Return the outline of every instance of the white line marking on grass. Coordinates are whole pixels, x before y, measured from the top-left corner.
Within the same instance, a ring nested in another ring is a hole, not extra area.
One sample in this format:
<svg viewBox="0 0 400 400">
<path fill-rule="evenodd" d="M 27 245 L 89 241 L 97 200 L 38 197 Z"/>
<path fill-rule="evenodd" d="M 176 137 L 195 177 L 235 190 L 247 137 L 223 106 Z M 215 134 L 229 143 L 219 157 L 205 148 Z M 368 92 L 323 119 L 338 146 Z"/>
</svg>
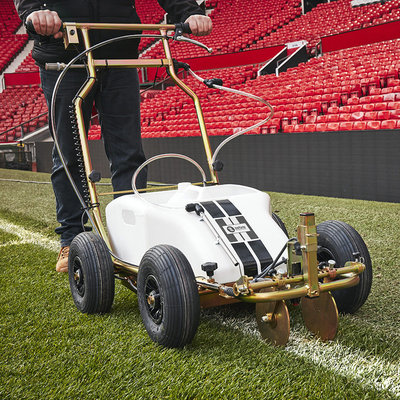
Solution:
<svg viewBox="0 0 400 400">
<path fill-rule="evenodd" d="M 33 244 L 38 245 L 48 250 L 54 251 L 58 251 L 60 247 L 59 242 L 53 239 L 49 239 L 38 233 L 30 231 L 20 226 L 11 223 L 5 220 L 0 218 L 0 229 L 14 235 L 18 236 L 20 238 L 20 242 L 14 240 L 0 245 L 5 246 L 12 244 Z"/>
<path fill-rule="evenodd" d="M 291 326 L 290 338 L 288 343 L 285 348 L 286 351 L 308 360 L 337 374 L 350 379 L 366 387 L 373 388 L 379 390 L 385 390 L 397 396 L 400 396 L 400 363 L 392 363 L 382 358 L 370 356 L 360 350 L 348 348 L 337 340 L 325 343 L 311 336 L 305 327 L 295 327 Z M 259 332 L 254 313 L 247 316 L 240 315 L 240 318 L 230 317 L 224 313 L 217 311 L 209 311 L 205 310 L 203 314 L 223 325 L 240 331 L 245 334 L 254 336 L 261 341 L 263 340 Z"/>
<path fill-rule="evenodd" d="M 310 360 L 314 363 L 335 372 L 336 373 L 354 380 L 364 386 L 371 387 L 380 390 L 386 390 L 396 395 L 400 395 L 400 364 L 395 364 L 376 356 L 369 356 L 357 349 L 351 349 L 343 345 L 337 340 L 325 343 L 315 339 L 307 339 L 301 329 L 293 329 L 291 332 L 291 338 L 286 348 L 287 351 Z"/>
</svg>

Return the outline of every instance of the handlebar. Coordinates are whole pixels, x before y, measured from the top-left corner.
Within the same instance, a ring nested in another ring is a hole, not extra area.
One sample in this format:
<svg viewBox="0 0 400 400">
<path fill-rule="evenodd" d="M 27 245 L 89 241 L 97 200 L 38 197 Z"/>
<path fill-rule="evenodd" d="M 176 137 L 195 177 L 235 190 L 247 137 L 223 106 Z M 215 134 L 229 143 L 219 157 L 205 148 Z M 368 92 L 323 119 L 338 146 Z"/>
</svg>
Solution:
<svg viewBox="0 0 400 400">
<path fill-rule="evenodd" d="M 68 25 L 74 24 L 77 28 L 98 29 L 128 30 L 174 30 L 175 34 L 174 38 L 183 34 L 192 34 L 189 23 L 163 24 L 133 24 L 93 23 L 69 23 L 67 22 L 62 24 L 60 31 L 64 32 Z M 27 20 L 25 24 L 26 29 L 29 33 L 34 34 L 38 34 L 35 29 L 32 20 Z"/>
</svg>

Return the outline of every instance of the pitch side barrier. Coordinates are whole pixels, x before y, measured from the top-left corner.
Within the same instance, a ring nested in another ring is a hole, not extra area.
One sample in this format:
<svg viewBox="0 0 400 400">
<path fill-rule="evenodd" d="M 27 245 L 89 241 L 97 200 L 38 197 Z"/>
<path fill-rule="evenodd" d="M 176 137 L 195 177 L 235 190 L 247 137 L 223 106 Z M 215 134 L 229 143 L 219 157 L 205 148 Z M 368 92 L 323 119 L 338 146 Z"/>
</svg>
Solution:
<svg viewBox="0 0 400 400">
<path fill-rule="evenodd" d="M 221 182 L 249 185 L 261 190 L 289 193 L 392 202 L 400 202 L 400 159 L 398 155 L 398 144 L 400 140 L 400 132 L 396 130 L 373 131 L 293 133 L 280 133 L 272 135 L 246 135 L 229 144 L 229 151 L 222 151 L 220 157 L 226 167 L 220 173 Z M 200 161 L 205 169 L 206 165 L 202 151 L 200 137 L 174 137 L 172 138 L 143 138 L 143 144 L 147 157 L 162 153 L 176 152 L 183 153 Z M 196 170 L 189 168 L 180 168 L 180 161 L 154 163 L 149 170 L 149 179 L 155 181 L 173 183 L 180 179 L 190 181 L 196 178 Z M 101 141 L 89 141 L 94 167 L 100 171 L 103 177 L 110 177 L 108 163 Z M 36 143 L 38 172 L 51 172 L 51 153 L 52 143 Z M 226 136 L 211 136 L 210 140 L 212 148 L 216 148 Z"/>
</svg>

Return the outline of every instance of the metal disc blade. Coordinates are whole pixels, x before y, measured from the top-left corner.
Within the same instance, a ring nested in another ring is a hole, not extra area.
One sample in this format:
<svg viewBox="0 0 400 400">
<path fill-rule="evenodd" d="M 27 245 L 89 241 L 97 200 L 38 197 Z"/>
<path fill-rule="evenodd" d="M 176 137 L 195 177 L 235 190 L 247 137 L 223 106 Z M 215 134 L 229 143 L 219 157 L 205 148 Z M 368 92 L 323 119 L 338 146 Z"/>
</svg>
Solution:
<svg viewBox="0 0 400 400">
<path fill-rule="evenodd" d="M 290 320 L 287 307 L 284 301 L 277 301 L 279 302 L 259 303 L 256 304 L 256 318 L 261 335 L 264 340 L 278 346 L 283 346 L 288 342 L 290 330 Z M 264 322 L 263 317 L 268 314 L 272 314 L 272 319 L 268 322 Z"/>
<path fill-rule="evenodd" d="M 338 312 L 335 301 L 331 294 L 328 292 L 321 293 L 319 297 L 312 298 L 304 297 L 301 300 L 301 306 L 303 319 L 307 329 L 316 335 L 322 340 L 332 340 L 336 336 L 338 325 Z"/>
</svg>

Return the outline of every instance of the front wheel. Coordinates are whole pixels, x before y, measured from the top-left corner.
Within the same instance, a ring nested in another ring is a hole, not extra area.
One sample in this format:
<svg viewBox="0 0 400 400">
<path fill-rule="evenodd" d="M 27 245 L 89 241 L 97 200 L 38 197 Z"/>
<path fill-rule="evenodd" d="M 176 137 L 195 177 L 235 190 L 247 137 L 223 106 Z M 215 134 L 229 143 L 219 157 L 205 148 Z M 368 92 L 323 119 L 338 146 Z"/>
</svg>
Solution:
<svg viewBox="0 0 400 400">
<path fill-rule="evenodd" d="M 110 311 L 113 302 L 114 296 L 115 285 L 113 264 L 107 246 L 100 236 L 92 232 L 83 232 L 76 236 L 71 243 L 69 254 L 69 281 L 71 293 L 76 306 L 81 312 L 90 314 L 97 313 L 104 313 Z"/>
<path fill-rule="evenodd" d="M 370 292 L 372 281 L 372 266 L 370 256 L 367 248 L 362 238 L 354 228 L 344 222 L 338 221 L 325 221 L 317 226 L 318 240 L 318 250 L 317 257 L 319 262 L 326 261 L 331 259 L 335 261 L 337 267 L 343 267 L 347 261 L 354 261 L 354 253 L 359 253 L 362 260 L 366 267 L 364 271 L 360 276 L 359 284 L 353 287 L 333 291 L 332 293 L 337 305 L 338 311 L 342 313 L 355 313 L 365 302 Z"/>
<path fill-rule="evenodd" d="M 166 347 L 175 348 L 180 348 L 191 342 L 197 330 L 200 316 L 200 300 L 194 274 L 186 257 L 177 249 L 168 245 L 158 245 L 147 251 L 141 261 L 138 274 L 137 290 L 139 307 L 143 322 L 150 337 L 153 341 Z"/>
</svg>

